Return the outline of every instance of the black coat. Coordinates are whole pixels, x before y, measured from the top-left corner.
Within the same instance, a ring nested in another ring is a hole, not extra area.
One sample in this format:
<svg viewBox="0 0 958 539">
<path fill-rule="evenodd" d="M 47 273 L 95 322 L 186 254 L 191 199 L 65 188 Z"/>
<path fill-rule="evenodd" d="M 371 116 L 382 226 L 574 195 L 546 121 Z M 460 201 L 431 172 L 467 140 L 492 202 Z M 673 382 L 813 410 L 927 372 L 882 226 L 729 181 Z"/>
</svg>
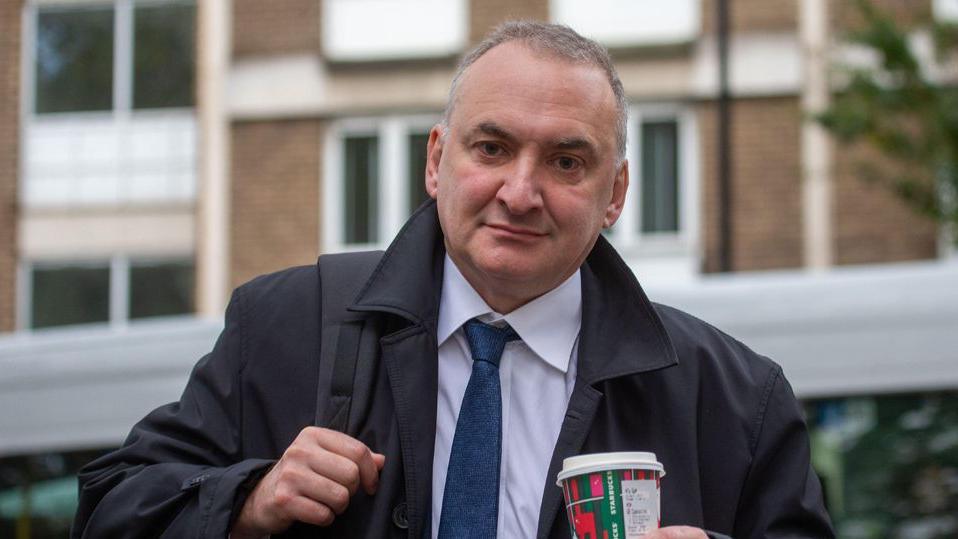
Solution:
<svg viewBox="0 0 958 539">
<path fill-rule="evenodd" d="M 800 408 L 779 366 L 711 326 L 678 310 L 650 303 L 625 264 L 601 237 L 582 268 L 583 309 L 576 383 L 549 468 L 539 520 L 539 537 L 570 537 L 555 479 L 563 458 L 580 453 L 615 451 L 654 451 L 668 472 L 662 483 L 662 524 L 694 525 L 737 538 L 833 537 L 817 478 L 810 466 L 808 437 Z M 316 266 L 294 268 L 253 280 L 235 290 L 226 313 L 226 326 L 211 353 L 198 361 L 180 401 L 155 410 L 135 426 L 122 448 L 88 465 L 81 473 L 80 502 L 71 537 L 225 537 L 250 485 L 314 419 L 326 400 L 330 366 L 319 364 L 321 305 Z M 375 496 L 359 492 L 329 529 L 295 526 L 280 537 L 422 537 L 428 534 L 437 389 L 436 332 L 444 250 L 434 205 L 423 207 L 399 234 L 370 278 L 357 276 L 352 316 L 377 318 L 379 345 L 361 347 L 354 402 L 347 431 L 387 458 Z"/>
</svg>

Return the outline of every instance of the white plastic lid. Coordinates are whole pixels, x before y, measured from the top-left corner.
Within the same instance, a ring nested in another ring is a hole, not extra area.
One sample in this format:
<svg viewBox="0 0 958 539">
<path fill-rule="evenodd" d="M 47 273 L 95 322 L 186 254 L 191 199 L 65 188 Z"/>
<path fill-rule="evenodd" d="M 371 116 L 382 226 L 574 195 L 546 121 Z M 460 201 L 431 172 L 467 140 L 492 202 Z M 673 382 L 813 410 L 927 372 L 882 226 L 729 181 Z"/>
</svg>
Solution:
<svg viewBox="0 0 958 539">
<path fill-rule="evenodd" d="M 561 486 L 561 482 L 570 477 L 593 472 L 622 469 L 636 469 L 656 471 L 660 473 L 660 477 L 665 476 L 664 466 L 658 461 L 655 454 L 651 452 L 610 452 L 608 453 L 598 453 L 579 455 L 564 459 L 562 468 L 557 477 L 557 485 Z"/>
</svg>

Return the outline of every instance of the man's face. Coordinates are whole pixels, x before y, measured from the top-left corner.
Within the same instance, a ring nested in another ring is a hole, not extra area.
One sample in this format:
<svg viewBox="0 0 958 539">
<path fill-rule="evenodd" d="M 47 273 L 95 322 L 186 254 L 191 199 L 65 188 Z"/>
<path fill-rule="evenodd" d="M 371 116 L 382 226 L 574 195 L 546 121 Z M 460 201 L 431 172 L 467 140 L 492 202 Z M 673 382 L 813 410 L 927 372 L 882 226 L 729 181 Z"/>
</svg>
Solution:
<svg viewBox="0 0 958 539">
<path fill-rule="evenodd" d="M 587 256 L 603 226 L 611 226 L 619 216 L 628 183 L 626 162 L 616 166 L 616 113 L 614 96 L 604 72 L 596 67 L 579 65 L 536 53 L 515 41 L 494 47 L 469 67 L 462 79 L 446 133 L 437 125 L 430 134 L 425 190 L 436 200 L 447 252 L 469 282 L 491 307 L 502 313 L 510 311 L 554 288 L 575 272 Z"/>
</svg>

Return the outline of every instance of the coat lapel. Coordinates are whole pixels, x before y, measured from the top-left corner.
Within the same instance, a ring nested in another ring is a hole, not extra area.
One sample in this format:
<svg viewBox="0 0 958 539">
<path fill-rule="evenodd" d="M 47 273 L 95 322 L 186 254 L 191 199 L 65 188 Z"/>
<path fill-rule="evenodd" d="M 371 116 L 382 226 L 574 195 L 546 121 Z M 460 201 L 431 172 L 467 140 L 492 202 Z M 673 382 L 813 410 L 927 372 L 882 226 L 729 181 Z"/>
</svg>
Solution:
<svg viewBox="0 0 958 539">
<path fill-rule="evenodd" d="M 554 484 L 564 459 L 579 454 L 592 428 L 592 423 L 603 398 L 602 382 L 614 378 L 638 374 L 672 366 L 678 363 L 676 352 L 659 318 L 630 270 L 604 238 L 600 237 L 581 270 L 583 309 L 577 360 L 577 379 L 551 460 L 542 499 L 538 524 L 538 538 L 547 538 L 558 515 L 562 500 L 561 489 Z"/>
<path fill-rule="evenodd" d="M 436 422 L 435 396 L 437 392 L 437 351 L 435 331 L 416 325 L 381 339 L 383 357 L 395 405 L 404 473 L 407 509 L 410 537 L 419 537 L 423 535 L 431 505 L 432 468 Z"/>
<path fill-rule="evenodd" d="M 387 325 L 389 333 L 379 341 L 394 404 L 399 436 L 405 486 L 407 516 L 410 537 L 423 537 L 428 531 L 431 502 L 432 470 L 436 422 L 436 398 L 438 391 L 438 374 L 436 328 L 441 290 L 444 249 L 435 204 L 427 203 L 413 215 L 384 254 L 378 266 L 349 309 L 354 312 L 383 313 L 391 319 Z"/>
<path fill-rule="evenodd" d="M 542 538 L 547 537 L 561 506 L 562 497 L 560 488 L 556 486 L 555 480 L 562 467 L 563 460 L 578 453 L 585 440 L 602 396 L 601 392 L 590 386 L 576 382 L 556 444 L 547 475 L 539 516 L 537 537 Z"/>
</svg>

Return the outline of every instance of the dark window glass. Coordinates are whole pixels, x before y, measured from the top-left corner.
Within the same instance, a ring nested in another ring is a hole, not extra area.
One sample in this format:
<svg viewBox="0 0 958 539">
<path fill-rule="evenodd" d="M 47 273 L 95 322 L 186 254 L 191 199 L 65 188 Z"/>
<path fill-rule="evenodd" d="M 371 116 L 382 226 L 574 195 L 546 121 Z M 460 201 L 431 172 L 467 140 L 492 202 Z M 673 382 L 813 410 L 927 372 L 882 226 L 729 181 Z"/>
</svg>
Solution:
<svg viewBox="0 0 958 539">
<path fill-rule="evenodd" d="M 33 270 L 32 297 L 32 314 L 31 327 L 38 328 L 76 324 L 109 321 L 110 269 L 106 266 L 100 267 L 85 267 L 37 268 Z"/>
<path fill-rule="evenodd" d="M 346 243 L 371 243 L 377 241 L 378 225 L 377 219 L 378 209 L 378 137 L 349 137 L 344 140 L 345 152 L 344 158 L 345 170 L 345 191 L 344 226 Z"/>
<path fill-rule="evenodd" d="M 642 233 L 659 232 L 678 232 L 678 171 L 677 124 L 674 120 L 643 123 L 641 127 L 642 146 L 641 197 L 642 210 L 641 229 Z"/>
<path fill-rule="evenodd" d="M 0 537 L 9 538 L 51 539 L 68 537 L 71 525 L 77 506 L 77 473 L 85 464 L 105 454 L 107 450 L 81 450 L 61 453 L 45 453 L 0 457 Z"/>
<path fill-rule="evenodd" d="M 130 275 L 129 315 L 131 319 L 192 313 L 194 309 L 194 270 L 192 262 L 146 263 L 131 264 Z"/>
<path fill-rule="evenodd" d="M 429 197 L 425 190 L 425 183 L 424 178 L 427 155 L 427 144 L 429 136 L 428 134 L 413 134 L 408 137 L 408 161 L 409 167 L 408 171 L 409 199 L 409 209 L 410 213 L 418 208 L 422 203 L 426 201 Z"/>
<path fill-rule="evenodd" d="M 150 6 L 135 7 L 133 98 L 133 108 L 186 107 L 194 104 L 194 86 L 195 56 L 194 50 L 195 8 L 191 3 Z"/>
<path fill-rule="evenodd" d="M 812 462 L 821 479 L 829 512 L 836 527 L 837 536 L 848 539 L 897 538 L 945 539 L 958 537 L 958 453 L 958 392 L 949 392 L 817 400 L 805 404 L 812 446 Z"/>
<path fill-rule="evenodd" d="M 36 57 L 36 86 L 35 105 L 37 113 L 110 110 L 113 105 L 113 61 L 114 13 L 112 8 L 83 8 L 79 9 L 45 8 L 39 10 L 37 20 Z"/>
</svg>

